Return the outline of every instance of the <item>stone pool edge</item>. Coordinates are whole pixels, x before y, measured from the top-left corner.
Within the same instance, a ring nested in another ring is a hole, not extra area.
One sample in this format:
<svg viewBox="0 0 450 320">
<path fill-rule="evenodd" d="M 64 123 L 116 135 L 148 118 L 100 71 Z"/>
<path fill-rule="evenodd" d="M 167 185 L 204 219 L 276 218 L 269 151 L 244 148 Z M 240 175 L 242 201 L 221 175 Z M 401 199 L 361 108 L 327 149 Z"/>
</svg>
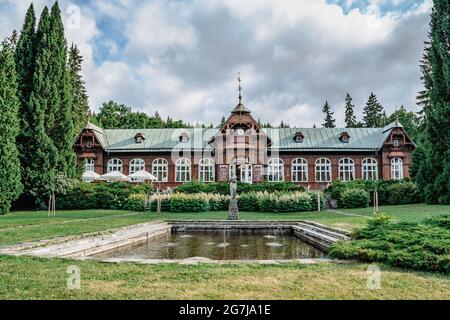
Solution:
<svg viewBox="0 0 450 320">
<path fill-rule="evenodd" d="M 344 230 L 336 229 L 313 222 L 305 221 L 240 221 L 214 220 L 208 221 L 169 220 L 165 221 L 156 221 L 138 224 L 115 229 L 107 230 L 102 234 L 93 236 L 62 239 L 58 242 L 44 246 L 31 243 L 0 248 L 0 254 L 19 256 L 28 256 L 48 258 L 56 258 L 82 260 L 90 260 L 102 262 L 116 263 L 127 262 L 142 264 L 169 264 L 173 263 L 184 264 L 197 264 L 201 263 L 222 264 L 274 264 L 289 263 L 310 264 L 326 262 L 340 262 L 333 259 L 310 259 L 250 260 L 213 260 L 202 257 L 193 257 L 177 260 L 155 259 L 117 258 L 104 259 L 92 257 L 93 255 L 136 243 L 142 242 L 156 236 L 167 233 L 209 231 L 226 229 L 231 232 L 270 232 L 270 230 L 290 230 L 295 236 L 321 250 L 327 252 L 329 246 L 337 241 L 348 240 L 350 233 Z M 350 263 L 342 259 L 340 263 Z"/>
</svg>

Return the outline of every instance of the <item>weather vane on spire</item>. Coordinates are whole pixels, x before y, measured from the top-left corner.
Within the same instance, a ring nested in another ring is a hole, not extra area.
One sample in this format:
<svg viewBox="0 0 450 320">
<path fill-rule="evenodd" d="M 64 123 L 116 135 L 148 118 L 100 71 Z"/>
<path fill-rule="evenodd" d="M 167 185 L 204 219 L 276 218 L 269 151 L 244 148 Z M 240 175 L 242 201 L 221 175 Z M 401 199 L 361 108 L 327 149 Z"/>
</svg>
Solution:
<svg viewBox="0 0 450 320">
<path fill-rule="evenodd" d="M 239 71 L 238 73 L 238 78 L 237 78 L 239 85 L 238 90 L 239 88 L 239 104 L 242 104 L 242 88 L 241 84 L 242 80 L 241 79 L 241 75 Z"/>
</svg>

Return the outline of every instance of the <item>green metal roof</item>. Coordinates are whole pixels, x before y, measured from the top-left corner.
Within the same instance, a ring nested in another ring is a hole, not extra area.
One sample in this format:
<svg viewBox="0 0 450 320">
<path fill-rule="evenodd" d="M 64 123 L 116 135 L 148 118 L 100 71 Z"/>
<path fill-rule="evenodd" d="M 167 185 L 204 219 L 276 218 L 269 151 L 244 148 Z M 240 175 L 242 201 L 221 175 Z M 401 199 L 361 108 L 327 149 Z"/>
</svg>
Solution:
<svg viewBox="0 0 450 320">
<path fill-rule="evenodd" d="M 400 123 L 394 123 L 382 128 L 268 128 L 261 129 L 268 135 L 272 142 L 271 149 L 283 151 L 375 151 L 380 149 L 388 136 L 392 128 L 401 127 Z M 208 143 L 218 132 L 218 129 L 202 129 L 194 128 L 172 129 L 102 129 L 90 124 L 86 127 L 93 130 L 100 143 L 107 152 L 158 152 L 182 150 L 192 150 L 196 151 L 211 148 Z M 349 142 L 342 142 L 339 138 L 342 132 L 347 132 L 350 137 Z M 137 133 L 141 133 L 145 138 L 142 143 L 135 143 L 135 137 Z M 303 142 L 295 142 L 294 137 L 300 131 L 304 137 Z M 186 142 L 180 142 L 181 134 L 186 134 L 191 138 Z"/>
</svg>

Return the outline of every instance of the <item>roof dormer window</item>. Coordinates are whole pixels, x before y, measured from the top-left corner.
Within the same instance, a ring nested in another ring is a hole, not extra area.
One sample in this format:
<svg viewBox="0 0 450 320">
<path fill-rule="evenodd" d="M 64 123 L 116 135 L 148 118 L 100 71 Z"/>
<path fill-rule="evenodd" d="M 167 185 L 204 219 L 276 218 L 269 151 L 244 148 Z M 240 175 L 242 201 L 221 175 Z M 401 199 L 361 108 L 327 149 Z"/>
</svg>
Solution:
<svg viewBox="0 0 450 320">
<path fill-rule="evenodd" d="M 298 143 L 302 143 L 304 139 L 304 135 L 300 132 L 297 132 L 294 136 L 294 141 Z"/>
<path fill-rule="evenodd" d="M 348 143 L 350 138 L 350 136 L 348 132 L 342 132 L 340 135 L 339 140 L 344 143 Z"/>
<path fill-rule="evenodd" d="M 187 143 L 188 142 L 190 138 L 189 134 L 185 132 L 186 133 L 182 133 L 179 138 L 179 141 L 183 143 Z"/>
<path fill-rule="evenodd" d="M 145 140 L 145 136 L 141 133 L 137 133 L 134 138 L 135 138 L 135 143 L 139 144 L 143 142 Z"/>
</svg>

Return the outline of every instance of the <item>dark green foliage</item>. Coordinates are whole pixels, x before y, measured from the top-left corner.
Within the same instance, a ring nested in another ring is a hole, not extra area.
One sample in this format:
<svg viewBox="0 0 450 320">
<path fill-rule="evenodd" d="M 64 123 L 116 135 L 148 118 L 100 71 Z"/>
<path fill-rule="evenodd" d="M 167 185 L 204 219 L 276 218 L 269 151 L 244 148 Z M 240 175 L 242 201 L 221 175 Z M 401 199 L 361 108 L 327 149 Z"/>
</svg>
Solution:
<svg viewBox="0 0 450 320">
<path fill-rule="evenodd" d="M 335 122 L 337 121 L 333 118 L 334 112 L 331 112 L 331 108 L 327 100 L 322 110 L 325 116 L 324 120 L 325 122 L 321 125 L 325 128 L 335 128 L 336 126 Z"/>
<path fill-rule="evenodd" d="M 73 44 L 72 45 L 69 51 L 68 67 L 69 71 L 70 83 L 72 88 L 73 98 L 73 103 L 72 116 L 74 125 L 74 129 L 75 133 L 81 132 L 82 128 L 86 125 L 88 121 L 89 105 L 88 100 L 88 96 L 85 87 L 85 83 L 81 76 L 81 66 L 83 59 L 77 46 Z"/>
<path fill-rule="evenodd" d="M 445 0 L 435 0 L 432 13 L 431 24 L 429 58 L 431 69 L 425 70 L 424 75 L 427 79 L 429 87 L 427 95 L 428 99 L 425 111 L 424 127 L 421 133 L 423 158 L 420 162 L 420 166 L 415 179 L 422 193 L 424 193 L 427 203 L 433 203 L 450 204 L 450 99 L 450 52 L 449 48 L 450 38 L 450 3 Z"/>
<path fill-rule="evenodd" d="M 260 208 L 258 199 L 257 194 L 253 193 L 244 193 L 239 196 L 238 200 L 238 204 L 239 210 L 244 211 L 259 211 Z"/>
<path fill-rule="evenodd" d="M 305 191 L 304 187 L 295 184 L 290 182 L 270 183 L 269 182 L 254 184 L 240 183 L 239 181 L 238 185 L 237 190 L 239 194 L 251 192 L 265 192 L 263 191 L 271 192 L 284 191 L 288 192 L 293 191 Z M 174 191 L 182 193 L 186 193 L 190 194 L 197 193 L 216 193 L 224 195 L 230 195 L 230 188 L 229 183 L 225 182 L 217 183 L 202 183 L 197 181 L 193 181 L 176 187 Z"/>
<path fill-rule="evenodd" d="M 429 105 L 429 91 L 431 88 L 432 83 L 431 74 L 430 51 L 431 41 L 425 41 L 424 44 L 425 45 L 422 59 L 420 62 L 420 68 L 422 75 L 421 80 L 424 86 L 422 90 L 418 92 L 417 98 L 417 105 L 422 108 L 419 112 L 419 117 L 422 124 L 423 124 L 425 115 L 425 111 Z"/>
<path fill-rule="evenodd" d="M 0 46 L 0 215 L 9 211 L 11 207 L 11 203 L 19 197 L 22 191 L 20 163 L 18 150 L 16 144 L 16 139 L 20 131 L 18 113 L 20 106 L 18 95 L 18 90 L 13 49 L 7 42 Z"/>
<path fill-rule="evenodd" d="M 345 119 L 346 127 L 349 128 L 354 128 L 358 126 L 357 120 L 355 115 L 354 112 L 354 107 L 355 107 L 352 103 L 352 97 L 347 92 L 347 95 L 345 99 Z"/>
<path fill-rule="evenodd" d="M 362 189 L 349 189 L 342 192 L 341 197 L 341 203 L 343 208 L 361 208 L 368 207 L 369 205 L 370 200 L 370 196 L 368 192 Z"/>
<path fill-rule="evenodd" d="M 170 201 L 170 212 L 207 212 L 209 208 L 208 200 L 205 198 L 197 197 L 193 198 L 188 196 L 184 197 L 172 197 Z"/>
<path fill-rule="evenodd" d="M 22 167 L 27 168 L 31 162 L 32 154 L 27 147 L 29 140 L 32 136 L 29 127 L 32 115 L 32 111 L 29 104 L 30 102 L 30 96 L 33 89 L 33 76 L 35 68 L 36 38 L 36 19 L 33 4 L 31 4 L 26 14 L 25 20 L 18 40 L 15 52 L 15 58 L 17 74 L 18 89 L 18 93 L 20 104 L 19 112 L 20 126 L 20 130 L 17 142 Z"/>
<path fill-rule="evenodd" d="M 357 259 L 372 262 L 383 262 L 398 267 L 429 271 L 433 271 L 445 273 L 450 273 L 450 261 L 448 258 L 450 251 L 450 230 L 448 226 L 450 223 L 450 216 L 445 216 L 437 217 L 421 224 L 415 223 L 389 223 L 385 221 L 375 221 L 369 224 L 366 228 L 356 231 L 352 240 L 337 243 L 330 248 L 329 255 L 336 258 L 351 259 Z"/>
<path fill-rule="evenodd" d="M 370 204 L 373 204 L 373 194 L 376 189 L 378 191 L 379 205 L 393 204 L 392 205 L 421 203 L 423 200 L 416 185 L 408 180 L 401 181 L 397 180 L 354 180 L 345 182 L 339 181 L 333 181 L 325 192 L 330 195 L 332 199 L 337 200 L 339 208 L 343 206 L 343 202 L 342 195 L 344 191 L 351 189 L 359 189 L 364 190 L 369 193 L 370 199 Z"/>
<path fill-rule="evenodd" d="M 98 184 L 81 183 L 81 182 L 69 190 L 65 193 L 56 195 L 56 206 L 58 210 L 99 209 L 126 209 L 129 202 L 129 196 L 136 194 L 142 194 L 146 195 L 153 192 L 153 186 L 144 184 L 138 185 L 134 185 L 126 183 L 114 183 L 108 184 L 104 183 Z"/>
<path fill-rule="evenodd" d="M 417 141 L 418 137 L 419 123 L 419 118 L 416 113 L 411 111 L 407 111 L 403 105 L 388 117 L 386 121 L 388 123 L 392 123 L 398 120 L 403 126 L 405 130 L 408 135 L 413 141 Z"/>
<path fill-rule="evenodd" d="M 415 184 L 410 182 L 405 182 L 401 183 L 393 184 L 386 188 L 387 199 L 387 203 L 393 205 L 420 203 L 422 200 Z"/>
<path fill-rule="evenodd" d="M 117 103 L 113 101 L 108 102 L 103 104 L 98 114 L 96 114 L 93 121 L 103 128 L 108 129 L 134 129 L 157 128 L 184 128 L 192 126 L 179 120 L 175 121 L 169 118 L 166 121 L 162 120 L 158 112 L 156 112 L 154 116 L 150 116 L 143 112 L 133 112 L 131 108 L 125 105 Z"/>
<path fill-rule="evenodd" d="M 375 94 L 372 92 L 363 110 L 363 121 L 365 127 L 374 128 L 384 127 L 386 124 L 385 114 L 382 105 L 379 103 Z"/>
</svg>

